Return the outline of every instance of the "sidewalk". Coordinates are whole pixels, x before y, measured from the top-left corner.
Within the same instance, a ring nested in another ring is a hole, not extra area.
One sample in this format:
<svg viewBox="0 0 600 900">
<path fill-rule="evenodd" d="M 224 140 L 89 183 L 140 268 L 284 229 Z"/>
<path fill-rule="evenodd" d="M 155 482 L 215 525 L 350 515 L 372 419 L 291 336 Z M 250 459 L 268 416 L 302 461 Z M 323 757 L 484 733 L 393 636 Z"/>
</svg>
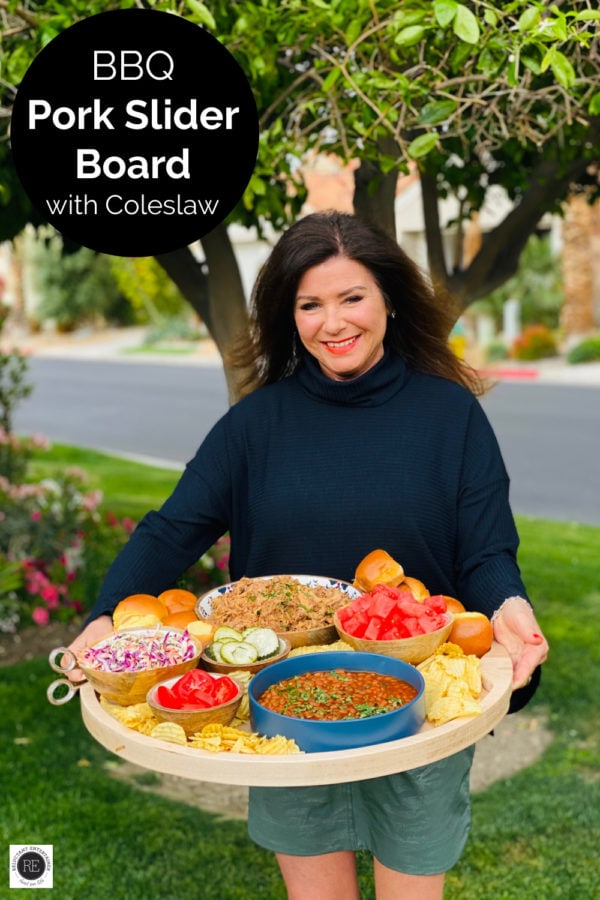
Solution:
<svg viewBox="0 0 600 900">
<path fill-rule="evenodd" d="M 600 363 L 588 363 L 573 365 L 569 365 L 562 356 L 529 363 L 508 360 L 480 369 L 481 374 L 493 380 L 532 383 L 548 383 L 581 386 L 600 387 Z"/>
<path fill-rule="evenodd" d="M 108 360 L 129 363 L 158 363 L 168 365 L 182 365 L 219 366 L 223 363 L 214 343 L 209 338 L 194 344 L 160 351 L 142 350 L 143 339 L 146 331 L 144 327 L 132 327 L 95 332 L 83 331 L 67 335 L 45 334 L 19 337 L 15 335 L 4 341 L 5 348 L 16 346 L 26 355 L 34 357 L 101 361 Z M 589 363 L 574 365 L 567 364 L 562 356 L 529 363 L 510 360 L 505 360 L 493 365 L 486 366 L 480 370 L 481 374 L 493 381 L 507 381 L 521 383 L 546 383 L 600 387 L 600 363 Z"/>
<path fill-rule="evenodd" d="M 44 333 L 23 336 L 13 335 L 4 340 L 5 348 L 16 346 L 26 356 L 45 358 L 104 361 L 109 360 L 130 363 L 159 363 L 173 365 L 222 365 L 221 358 L 213 340 L 207 339 L 190 344 L 172 345 L 168 348 L 152 350 L 144 349 L 143 342 L 147 331 L 146 327 L 130 327 L 93 331 L 85 329 L 70 334 Z"/>
</svg>

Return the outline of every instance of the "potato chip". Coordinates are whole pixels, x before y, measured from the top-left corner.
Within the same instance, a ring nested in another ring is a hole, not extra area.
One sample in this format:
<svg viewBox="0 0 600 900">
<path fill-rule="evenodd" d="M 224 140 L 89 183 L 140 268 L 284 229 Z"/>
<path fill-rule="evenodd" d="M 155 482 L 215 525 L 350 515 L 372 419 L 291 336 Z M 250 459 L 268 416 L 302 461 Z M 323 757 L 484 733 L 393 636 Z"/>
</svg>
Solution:
<svg viewBox="0 0 600 900">
<path fill-rule="evenodd" d="M 234 726 L 225 726 L 217 724 L 208 724 L 190 738 L 190 745 L 198 749 L 202 749 L 212 752 L 230 752 L 248 754 L 285 754 L 301 752 L 294 741 L 289 740 L 282 736 L 277 736 L 273 738 L 263 737 L 255 733 L 250 733 Z"/>
<path fill-rule="evenodd" d="M 440 725 L 459 717 L 474 716 L 480 714 L 481 710 L 477 701 L 470 697 L 456 695 L 441 697 L 435 702 L 428 711 L 427 716 L 428 720 L 436 725 Z"/>
<path fill-rule="evenodd" d="M 425 694 L 426 717 L 432 724 L 439 725 L 456 718 L 481 714 L 481 708 L 477 699 L 482 691 L 481 666 L 479 658 L 473 655 L 466 655 L 460 647 L 451 643 L 444 643 L 429 658 L 417 666 L 425 681 Z"/>
<path fill-rule="evenodd" d="M 159 724 L 155 725 L 150 734 L 151 737 L 163 740 L 182 745 L 187 745 L 186 733 L 182 726 L 172 722 L 159 722 Z"/>
<path fill-rule="evenodd" d="M 308 653 L 328 651 L 354 651 L 354 648 L 344 641 L 340 640 L 330 644 L 325 644 L 301 646 L 292 649 L 289 654 L 289 657 L 294 657 Z"/>
<path fill-rule="evenodd" d="M 159 719 L 154 715 L 149 705 L 145 702 L 140 703 L 129 706 L 122 706 L 110 702 L 101 695 L 100 700 L 101 707 L 114 718 L 126 726 L 143 734 L 149 735 L 153 728 L 159 723 Z"/>
</svg>

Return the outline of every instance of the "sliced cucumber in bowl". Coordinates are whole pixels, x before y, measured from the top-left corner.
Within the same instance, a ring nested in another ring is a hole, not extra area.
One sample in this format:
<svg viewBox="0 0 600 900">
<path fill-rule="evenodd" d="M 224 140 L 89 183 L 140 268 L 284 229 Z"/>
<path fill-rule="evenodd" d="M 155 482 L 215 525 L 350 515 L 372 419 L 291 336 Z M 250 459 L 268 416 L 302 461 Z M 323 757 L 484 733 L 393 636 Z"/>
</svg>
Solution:
<svg viewBox="0 0 600 900">
<path fill-rule="evenodd" d="M 276 654 L 280 651 L 281 646 L 279 637 L 272 629 L 256 627 L 243 632 L 243 638 L 244 642 L 254 645 L 257 650 L 259 660 L 266 659 Z"/>
<path fill-rule="evenodd" d="M 239 641 L 243 640 L 241 632 L 229 626 L 222 625 L 217 627 L 213 635 L 213 642 L 218 642 L 230 640 Z"/>
<path fill-rule="evenodd" d="M 229 664 L 242 665 L 251 664 L 259 660 L 259 656 L 257 648 L 251 643 L 244 641 L 231 641 L 224 642 L 221 648 L 221 655 L 222 661 Z"/>
<path fill-rule="evenodd" d="M 227 626 L 219 626 L 214 633 L 213 640 L 207 647 L 205 651 L 206 655 L 215 662 L 236 665 L 247 665 L 265 660 L 277 655 L 281 652 L 283 646 L 277 633 L 270 628 L 258 627 L 250 627 L 241 632 Z"/>
</svg>

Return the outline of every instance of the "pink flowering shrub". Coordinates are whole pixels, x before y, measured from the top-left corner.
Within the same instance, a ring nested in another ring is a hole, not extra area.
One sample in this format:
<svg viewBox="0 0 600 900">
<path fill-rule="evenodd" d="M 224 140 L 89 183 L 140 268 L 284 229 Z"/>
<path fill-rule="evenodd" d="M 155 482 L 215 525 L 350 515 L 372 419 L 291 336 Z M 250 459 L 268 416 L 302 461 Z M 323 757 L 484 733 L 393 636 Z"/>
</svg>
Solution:
<svg viewBox="0 0 600 900">
<path fill-rule="evenodd" d="M 43 450 L 48 448 L 48 441 L 40 435 L 34 435 L 30 437 L 20 437 L 8 431 L 0 424 L 0 476 L 8 478 L 13 482 L 17 482 L 24 478 L 28 463 L 32 454 L 36 450 Z"/>
<path fill-rule="evenodd" d="M 95 600 L 106 571 L 135 528 L 136 523 L 128 517 L 119 518 L 112 513 L 101 510 L 102 492 L 88 487 L 88 476 L 80 469 L 72 467 L 51 479 L 15 484 L 0 475 L 0 631 L 14 631 L 27 624 L 47 625 L 51 620 L 66 621 L 89 610 Z M 200 593 L 229 581 L 229 540 L 228 536 L 220 539 L 180 580 L 181 586 Z M 11 589 L 1 591 L 3 568 L 12 572 Z"/>
<path fill-rule="evenodd" d="M 3 511 L 0 526 L 0 558 L 13 565 L 18 564 L 20 577 L 18 586 L 0 595 L 0 630 L 15 630 L 16 625 L 32 622 L 43 625 L 52 619 L 66 620 L 83 611 L 95 595 L 102 576 L 97 565 L 102 556 L 102 547 L 108 544 L 115 555 L 132 530 L 127 524 L 117 522 L 108 527 L 98 508 L 102 498 L 101 491 L 87 489 L 87 476 L 83 471 L 71 467 L 55 478 L 17 484 L 0 475 L 0 507 Z M 18 624 L 15 620 L 15 601 L 18 607 Z"/>
</svg>

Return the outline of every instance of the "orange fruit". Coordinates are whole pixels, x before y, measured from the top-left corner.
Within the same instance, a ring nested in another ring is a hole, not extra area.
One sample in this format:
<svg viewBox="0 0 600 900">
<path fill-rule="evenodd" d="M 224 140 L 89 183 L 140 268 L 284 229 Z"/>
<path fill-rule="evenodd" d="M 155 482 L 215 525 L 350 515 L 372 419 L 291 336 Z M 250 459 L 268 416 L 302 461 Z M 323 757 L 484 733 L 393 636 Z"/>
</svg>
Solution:
<svg viewBox="0 0 600 900">
<path fill-rule="evenodd" d="M 451 631 L 447 639 L 448 642 L 456 644 L 462 649 L 465 654 L 473 654 L 479 657 L 483 656 L 491 648 L 493 639 L 493 627 L 487 616 L 478 612 L 460 612 L 455 614 Z"/>
<path fill-rule="evenodd" d="M 398 590 L 408 590 L 417 601 L 421 601 L 425 598 L 431 596 L 429 591 L 423 582 L 413 577 L 406 576 L 398 585 Z"/>
<path fill-rule="evenodd" d="M 196 595 L 190 591 L 182 589 L 172 588 L 164 591 L 158 595 L 158 600 L 164 604 L 169 614 L 177 613 L 183 611 L 193 610 L 198 599 Z"/>
<path fill-rule="evenodd" d="M 447 612 L 454 614 L 466 612 L 464 605 L 456 598 L 444 595 L 444 599 L 446 602 L 447 608 Z"/>
</svg>

